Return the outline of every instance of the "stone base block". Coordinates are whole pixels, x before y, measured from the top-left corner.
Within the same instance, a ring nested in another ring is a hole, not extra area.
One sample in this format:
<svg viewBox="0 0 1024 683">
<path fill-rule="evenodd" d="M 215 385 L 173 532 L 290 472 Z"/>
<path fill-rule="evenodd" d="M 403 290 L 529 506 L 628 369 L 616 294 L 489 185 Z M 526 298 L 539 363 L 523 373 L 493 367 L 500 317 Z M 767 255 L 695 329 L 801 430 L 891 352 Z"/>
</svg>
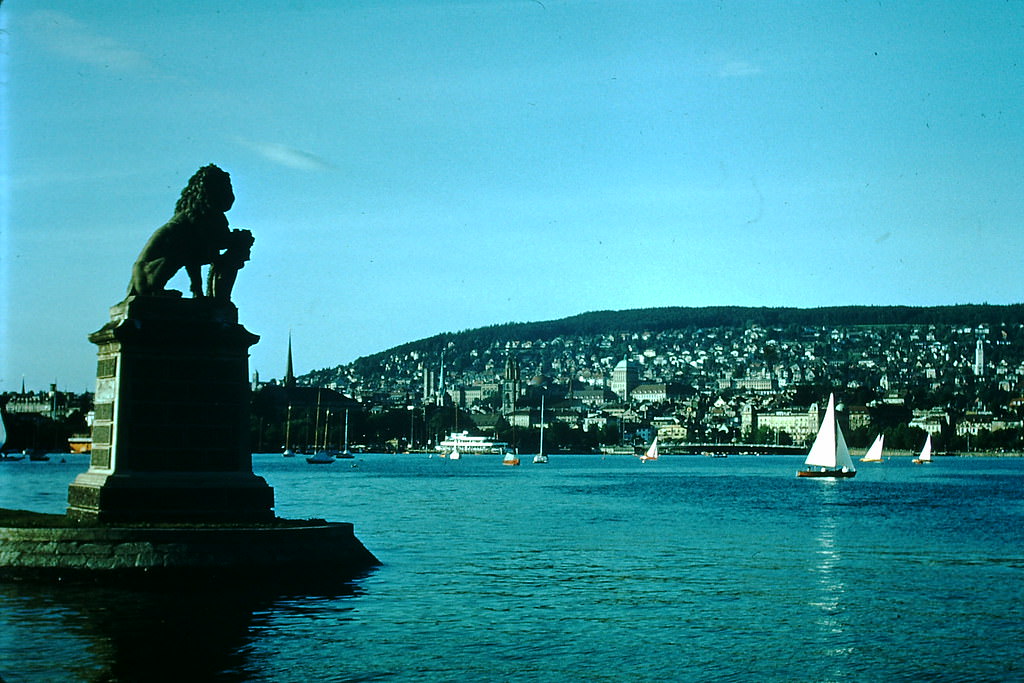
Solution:
<svg viewBox="0 0 1024 683">
<path fill-rule="evenodd" d="M 137 472 L 107 475 L 89 471 L 79 475 L 69 487 L 67 516 L 75 521 L 108 523 L 115 522 L 258 522 L 273 520 L 273 490 L 262 477 L 249 473 L 141 473 Z"/>
<path fill-rule="evenodd" d="M 207 526 L 158 528 L 132 527 L 0 528 L 0 579 L 63 581 L 68 580 L 100 581 L 134 579 L 164 579 L 280 582 L 301 579 L 337 582 L 357 575 L 380 563 L 355 536 L 350 523 L 292 522 L 281 520 L 262 526 Z"/>
</svg>

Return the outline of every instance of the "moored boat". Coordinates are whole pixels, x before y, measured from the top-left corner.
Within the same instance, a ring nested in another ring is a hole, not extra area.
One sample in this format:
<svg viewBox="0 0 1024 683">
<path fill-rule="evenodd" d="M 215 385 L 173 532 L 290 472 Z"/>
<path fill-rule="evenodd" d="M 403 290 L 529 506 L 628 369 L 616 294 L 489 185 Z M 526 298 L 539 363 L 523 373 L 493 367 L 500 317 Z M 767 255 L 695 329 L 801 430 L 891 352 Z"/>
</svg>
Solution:
<svg viewBox="0 0 1024 683">
<path fill-rule="evenodd" d="M 349 440 L 348 436 L 349 432 L 349 410 L 345 409 L 344 434 L 344 439 L 343 448 L 337 456 L 342 459 L 352 459 L 354 456 L 349 447 Z"/>
<path fill-rule="evenodd" d="M 797 472 L 797 477 L 834 478 L 852 478 L 857 474 L 841 429 L 836 420 L 835 412 L 834 395 L 830 394 L 826 411 L 818 432 L 804 464 L 804 468 Z"/>
<path fill-rule="evenodd" d="M 334 452 L 326 449 L 318 451 L 311 456 L 306 458 L 307 464 L 326 464 L 333 463 L 335 459 Z"/>
<path fill-rule="evenodd" d="M 549 462 L 548 456 L 544 451 L 544 397 L 542 394 L 541 401 L 540 424 L 540 437 L 538 453 L 533 456 L 533 463 L 538 464 L 545 464 Z"/>
<path fill-rule="evenodd" d="M 86 454 L 91 453 L 92 447 L 92 439 L 90 435 L 72 435 L 68 440 L 69 452 L 75 454 Z"/>
<path fill-rule="evenodd" d="M 295 452 L 291 446 L 290 436 L 292 417 L 292 407 L 289 402 L 287 409 L 285 443 L 285 447 L 282 453 L 283 457 L 295 457 Z"/>
<path fill-rule="evenodd" d="M 507 442 L 494 441 L 482 436 L 470 436 L 467 430 L 459 433 L 453 432 L 445 439 L 440 442 L 437 447 L 437 452 L 444 454 L 457 450 L 461 454 L 499 454 L 503 455 L 509 450 Z"/>
</svg>

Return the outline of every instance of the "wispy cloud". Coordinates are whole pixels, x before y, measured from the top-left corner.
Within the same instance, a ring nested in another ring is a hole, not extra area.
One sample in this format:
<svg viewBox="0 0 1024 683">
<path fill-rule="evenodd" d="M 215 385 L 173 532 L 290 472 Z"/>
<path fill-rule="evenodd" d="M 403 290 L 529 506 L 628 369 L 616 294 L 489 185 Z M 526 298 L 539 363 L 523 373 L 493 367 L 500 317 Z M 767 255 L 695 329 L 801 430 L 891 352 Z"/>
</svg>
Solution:
<svg viewBox="0 0 1024 683">
<path fill-rule="evenodd" d="M 257 142 L 239 139 L 240 144 L 258 153 L 270 161 L 283 166 L 306 171 L 326 171 L 335 169 L 335 166 L 314 154 L 278 143 Z"/>
<path fill-rule="evenodd" d="M 722 64 L 718 71 L 718 75 L 724 78 L 747 77 L 758 75 L 762 73 L 761 67 L 745 60 L 730 60 Z"/>
<path fill-rule="evenodd" d="M 91 27 L 64 13 L 46 10 L 30 13 L 26 18 L 22 27 L 26 34 L 53 52 L 85 64 L 127 72 L 146 72 L 153 69 L 151 62 L 144 53 L 121 44 L 117 41 L 96 31 Z"/>
</svg>

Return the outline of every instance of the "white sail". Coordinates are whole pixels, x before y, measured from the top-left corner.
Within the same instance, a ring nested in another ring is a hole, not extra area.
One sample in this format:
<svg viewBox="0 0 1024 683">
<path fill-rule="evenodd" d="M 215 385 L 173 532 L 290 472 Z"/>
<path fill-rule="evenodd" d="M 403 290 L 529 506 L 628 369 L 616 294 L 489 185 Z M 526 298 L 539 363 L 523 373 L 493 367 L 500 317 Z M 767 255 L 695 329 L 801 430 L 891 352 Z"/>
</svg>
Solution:
<svg viewBox="0 0 1024 683">
<path fill-rule="evenodd" d="M 931 461 L 932 457 L 932 445 L 930 433 L 927 436 L 926 441 L 923 447 L 918 459 L 922 462 L 927 462 Z"/>
<path fill-rule="evenodd" d="M 862 459 L 865 462 L 880 462 L 882 458 L 884 439 L 884 435 L 879 434 Z"/>
<path fill-rule="evenodd" d="M 6 445 L 7 431 L 2 412 L 0 412 L 0 450 Z"/>
<path fill-rule="evenodd" d="M 836 426 L 834 404 L 834 397 L 830 394 L 826 412 L 812 446 L 805 461 L 805 466 L 816 467 L 835 468 L 836 464 L 835 446 L 836 442 Z"/>
<path fill-rule="evenodd" d="M 842 432 L 838 422 L 835 426 L 836 442 L 835 457 L 836 463 L 836 467 L 844 471 L 856 471 Z"/>
<path fill-rule="evenodd" d="M 640 456 L 641 461 L 652 460 L 659 458 L 659 449 L 658 444 L 657 437 L 655 437 L 650 446 L 642 456 Z"/>
</svg>

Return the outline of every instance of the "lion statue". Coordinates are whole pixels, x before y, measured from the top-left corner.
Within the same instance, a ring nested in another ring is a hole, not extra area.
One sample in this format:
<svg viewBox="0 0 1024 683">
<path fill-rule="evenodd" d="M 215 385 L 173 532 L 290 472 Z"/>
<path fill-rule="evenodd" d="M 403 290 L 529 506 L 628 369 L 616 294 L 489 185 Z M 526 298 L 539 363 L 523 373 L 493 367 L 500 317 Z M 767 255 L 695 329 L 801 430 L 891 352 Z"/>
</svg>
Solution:
<svg viewBox="0 0 1024 683">
<path fill-rule="evenodd" d="M 201 168 L 192 176 L 177 202 L 173 217 L 150 237 L 133 266 L 128 295 L 145 296 L 181 296 L 181 292 L 165 289 L 165 285 L 183 267 L 187 272 L 193 297 L 199 298 L 204 296 L 201 266 L 211 264 L 206 296 L 227 300 L 237 272 L 248 258 L 253 239 L 249 230 L 230 230 L 225 213 L 233 206 L 234 198 L 229 174 L 211 163 Z"/>
</svg>

